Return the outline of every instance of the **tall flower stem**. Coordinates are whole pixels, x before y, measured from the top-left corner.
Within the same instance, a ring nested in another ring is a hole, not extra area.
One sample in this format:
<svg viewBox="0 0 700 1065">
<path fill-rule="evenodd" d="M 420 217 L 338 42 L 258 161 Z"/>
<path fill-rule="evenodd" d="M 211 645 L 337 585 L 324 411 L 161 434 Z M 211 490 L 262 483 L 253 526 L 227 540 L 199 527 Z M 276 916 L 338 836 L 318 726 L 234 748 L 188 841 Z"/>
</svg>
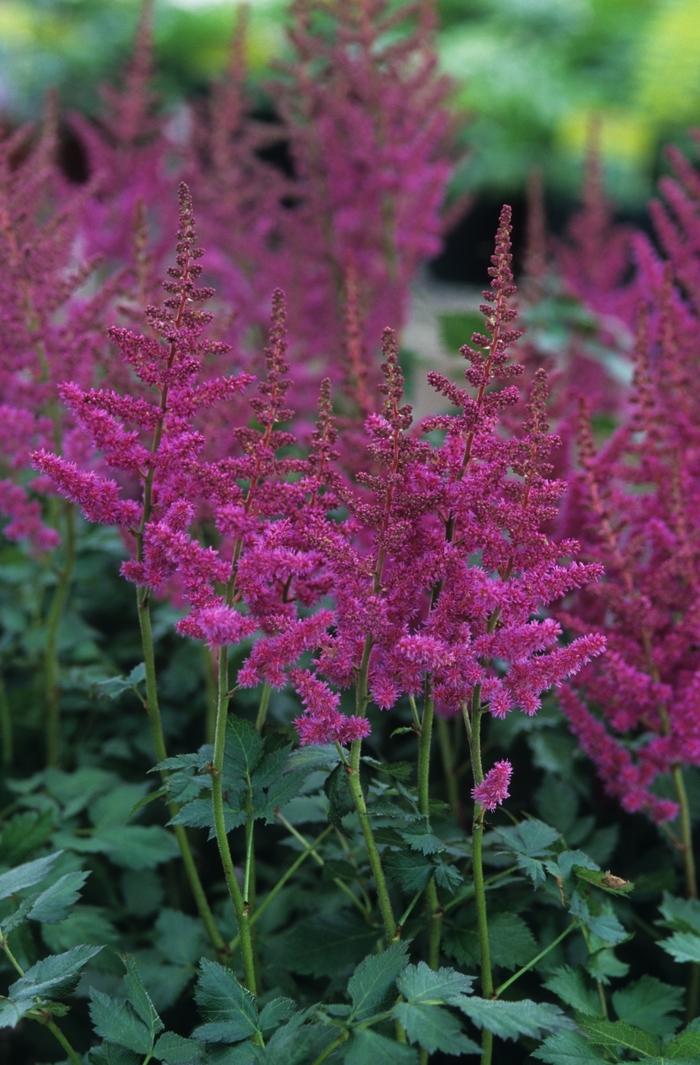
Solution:
<svg viewBox="0 0 700 1065">
<path fill-rule="evenodd" d="M 486 891 L 483 868 L 483 839 L 485 816 L 485 810 L 479 803 L 475 803 L 472 826 L 472 860 L 474 891 L 477 916 L 477 928 L 480 948 L 481 988 L 482 996 L 488 1000 L 494 996 L 494 988 L 490 952 Z M 478 685 L 474 690 L 472 698 L 471 715 L 464 711 L 464 720 L 469 742 L 473 777 L 475 786 L 481 784 L 484 778 L 481 754 L 481 721 L 483 714 L 480 689 Z M 482 1048 L 481 1065 L 491 1065 L 493 1050 L 493 1035 L 485 1029 L 482 1032 Z"/>
<path fill-rule="evenodd" d="M 384 926 L 386 939 L 389 943 L 398 937 L 398 931 L 380 855 L 371 825 L 360 777 L 361 740 L 354 740 L 351 746 L 349 763 L 347 767 L 348 780 L 351 794 L 360 823 L 375 884 L 380 912 Z"/>
<path fill-rule="evenodd" d="M 429 817 L 430 789 L 430 763 L 434 717 L 434 702 L 432 695 L 428 693 L 425 700 L 418 751 L 418 793 L 419 809 L 425 818 Z M 443 914 L 441 909 L 435 879 L 431 878 L 426 889 L 426 908 L 428 920 L 429 938 L 428 961 L 432 969 L 438 968 Z"/>
<path fill-rule="evenodd" d="M 65 502 L 63 506 L 63 523 L 64 529 L 63 548 L 64 556 L 62 565 L 50 604 L 46 622 L 46 640 L 44 652 L 45 741 L 46 761 L 48 766 L 57 766 L 60 761 L 61 747 L 60 692 L 59 685 L 60 673 L 58 648 L 61 627 L 68 598 L 75 562 L 75 516 L 72 504 Z"/>
<path fill-rule="evenodd" d="M 451 722 L 439 716 L 437 720 L 437 731 L 447 791 L 448 801 L 454 817 L 459 820 L 460 806 L 459 787 L 455 767 L 454 750 L 452 744 L 454 738 L 451 734 Z M 459 722 L 459 717 L 454 722 L 455 727 Z"/>
<path fill-rule="evenodd" d="M 242 890 L 237 879 L 226 828 L 223 792 L 223 772 L 229 699 L 229 670 L 228 649 L 221 646 L 219 655 L 217 710 L 212 767 L 212 806 L 215 834 L 227 888 L 238 926 L 246 987 L 254 995 L 258 994 L 250 918 L 250 900 Z M 247 865 L 251 864 L 252 840 Z"/>
<path fill-rule="evenodd" d="M 692 823 L 689 802 L 683 772 L 680 766 L 675 766 L 673 770 L 673 781 L 680 812 L 680 823 L 682 852 L 684 867 L 686 894 L 689 899 L 698 899 L 698 888 L 692 837 Z M 700 966 L 697 962 L 691 966 L 688 988 L 687 1011 L 689 1020 L 698 1015 L 698 1008 L 700 1001 Z"/>
<path fill-rule="evenodd" d="M 206 703 L 205 710 L 205 743 L 213 744 L 215 731 L 217 700 L 217 689 L 216 678 L 217 666 L 211 651 L 207 645 L 202 644 L 202 666 L 204 682 L 204 691 Z"/>
<path fill-rule="evenodd" d="M 158 696 L 153 637 L 148 592 L 143 589 L 137 589 L 137 607 L 145 669 L 146 691 L 146 706 L 151 732 L 153 747 L 158 763 L 168 758 L 162 723 Z M 218 928 L 207 899 L 196 865 L 188 837 L 183 826 L 174 824 L 173 829 L 181 854 L 185 873 L 199 914 L 211 943 L 218 952 L 227 952 L 226 944 Z M 178 806 L 169 800 L 168 809 L 172 819 L 178 811 Z M 161 776 L 165 784 L 167 774 L 162 772 Z"/>
<path fill-rule="evenodd" d="M 6 769 L 10 767 L 13 761 L 14 745 L 14 732 L 11 706 L 3 677 L 0 674 L 0 739 L 2 743 L 2 766 Z"/>
<path fill-rule="evenodd" d="M 352 742 L 350 750 L 350 760 L 345 764 L 351 796 L 359 819 L 375 884 L 380 912 L 384 926 L 386 939 L 389 943 L 396 939 L 400 933 L 394 915 L 381 858 L 371 825 L 360 777 L 361 747 L 362 741 L 358 739 Z M 365 641 L 355 692 L 355 710 L 358 715 L 365 716 L 367 707 L 369 662 L 372 648 L 372 639 L 369 635 Z M 377 571 L 381 572 L 381 565 Z"/>
</svg>

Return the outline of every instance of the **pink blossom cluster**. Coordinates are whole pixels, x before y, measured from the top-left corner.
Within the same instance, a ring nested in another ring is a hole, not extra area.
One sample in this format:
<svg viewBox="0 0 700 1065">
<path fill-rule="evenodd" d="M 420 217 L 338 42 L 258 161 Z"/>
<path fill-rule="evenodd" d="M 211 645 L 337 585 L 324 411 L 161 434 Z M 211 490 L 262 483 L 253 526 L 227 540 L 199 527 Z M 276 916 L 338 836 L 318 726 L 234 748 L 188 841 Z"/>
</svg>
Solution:
<svg viewBox="0 0 700 1065">
<path fill-rule="evenodd" d="M 177 227 L 176 188 L 181 178 L 196 189 L 200 227 L 209 249 L 207 271 L 227 303 L 217 318 L 205 362 L 200 387 L 227 374 L 228 343 L 238 366 L 255 371 L 273 288 L 287 290 L 288 336 L 294 355 L 287 378 L 302 433 L 311 432 L 315 394 L 324 375 L 345 386 L 352 412 L 369 410 L 378 373 L 377 338 L 385 320 L 400 325 L 405 313 L 408 287 L 417 265 L 439 246 L 442 204 L 454 154 L 446 101 L 447 86 L 436 70 L 430 0 L 393 11 L 387 0 L 367 0 L 326 11 L 326 4 L 300 3 L 293 8 L 289 38 L 292 60 L 270 90 L 276 122 L 256 121 L 247 87 L 245 13 L 236 20 L 228 69 L 205 105 L 167 117 L 154 90 L 153 2 L 143 0 L 132 57 L 119 86 L 105 88 L 98 122 L 75 113 L 67 118 L 80 147 L 88 177 L 81 186 L 68 182 L 59 164 L 58 115 L 52 102 L 42 135 L 23 127 L 0 146 L 0 245 L 5 266 L 0 283 L 4 343 L 0 371 L 3 402 L 0 507 L 8 535 L 46 551 L 58 545 L 60 534 L 43 519 L 44 506 L 35 496 L 45 483 L 30 472 L 29 454 L 38 447 L 48 447 L 84 464 L 89 438 L 106 440 L 108 387 L 136 398 L 131 371 L 137 371 L 145 388 L 154 382 L 142 374 L 145 348 L 129 338 L 158 328 L 143 321 L 143 308 L 158 301 L 158 283 L 168 262 L 170 237 Z M 212 459 L 229 445 L 220 406 L 202 404 L 193 431 L 203 436 L 203 451 Z M 112 438 L 100 461 L 130 457 L 134 466 L 119 477 L 138 476 L 139 457 L 126 439 Z M 118 322 L 113 339 L 131 354 L 125 361 L 107 359 L 102 337 L 104 320 Z M 264 157 L 279 144 L 290 148 L 293 173 L 287 174 Z M 57 399 L 62 381 L 84 390 L 99 384 L 99 397 L 64 396 L 65 409 Z M 145 430 L 144 410 L 125 432 Z M 74 432 L 76 418 L 85 427 L 89 413 L 90 433 Z M 237 422 L 247 414 L 242 404 L 233 408 Z M 196 447 L 181 437 L 177 448 Z"/>
<path fill-rule="evenodd" d="M 556 542 L 542 530 L 555 511 L 563 486 L 549 478 L 548 455 L 553 443 L 545 421 L 546 381 L 537 375 L 521 432 L 503 435 L 502 412 L 519 402 L 519 367 L 510 357 L 518 337 L 510 247 L 510 208 L 503 208 L 483 308 L 485 328 L 464 347 L 465 387 L 432 373 L 431 384 L 454 403 L 459 413 L 433 416 L 414 428 L 410 406 L 405 404 L 396 335 L 384 332 L 383 410 L 366 416 L 363 469 L 350 478 L 339 465 L 329 381 L 323 383 L 316 426 L 306 455 L 300 453 L 290 422 L 285 303 L 282 292 L 275 292 L 263 376 L 254 384 L 247 375 L 202 378 L 208 353 L 220 353 L 222 343 L 207 336 L 212 317 L 199 307 L 212 293 L 198 284 L 200 266 L 189 189 L 182 185 L 176 265 L 169 270 L 164 303 L 146 310 L 150 333 L 111 329 L 120 354 L 140 384 L 135 395 L 65 385 L 61 396 L 114 475 L 110 478 L 43 450 L 34 455 L 36 465 L 90 520 L 119 524 L 133 543 L 132 557 L 122 566 L 125 577 L 156 594 L 176 590 L 186 612 L 178 630 L 213 647 L 253 641 L 236 680 L 241 687 L 293 685 L 304 707 L 296 723 L 302 743 L 348 742 L 368 735 L 367 691 L 357 700 L 354 716 L 341 711 L 341 694 L 365 674 L 369 697 L 384 710 L 430 686 L 440 713 L 455 714 L 477 693 L 497 718 L 517 708 L 535 714 L 543 692 L 577 672 L 605 647 L 602 636 L 584 634 L 563 646 L 558 622 L 542 616 L 543 606 L 598 577 L 600 567 L 575 561 L 575 541 Z M 250 385 L 248 419 L 229 428 L 228 449 L 212 459 L 196 426 L 202 410 L 229 399 Z"/>
<path fill-rule="evenodd" d="M 700 458 L 698 424 L 681 395 L 667 388 L 673 365 L 681 373 L 681 355 L 660 318 L 660 329 L 651 328 L 648 314 L 641 312 L 638 329 L 634 403 L 629 415 L 603 447 L 596 451 L 584 410 L 579 431 L 583 467 L 574 504 L 587 555 L 605 563 L 605 581 L 577 595 L 563 619 L 574 631 L 595 630 L 606 637 L 609 649 L 604 665 L 588 664 L 570 690 L 562 693 L 562 706 L 584 750 L 594 761 L 606 788 L 628 811 L 645 810 L 658 821 L 675 817 L 676 804 L 657 795 L 652 786 L 658 777 L 684 765 L 700 765 L 700 657 L 698 653 L 698 593 L 700 586 L 700 556 L 697 540 Z"/>
<path fill-rule="evenodd" d="M 507 759 L 496 762 L 487 772 L 481 782 L 472 788 L 472 799 L 486 810 L 492 812 L 509 797 L 509 787 L 512 774 L 512 764 Z"/>
</svg>

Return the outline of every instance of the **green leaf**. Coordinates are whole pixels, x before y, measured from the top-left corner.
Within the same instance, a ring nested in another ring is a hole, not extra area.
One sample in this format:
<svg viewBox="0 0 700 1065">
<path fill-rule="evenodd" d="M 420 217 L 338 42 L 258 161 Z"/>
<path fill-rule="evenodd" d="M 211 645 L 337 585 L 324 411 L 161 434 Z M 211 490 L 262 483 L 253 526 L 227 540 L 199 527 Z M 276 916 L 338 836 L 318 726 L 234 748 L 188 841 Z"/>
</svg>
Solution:
<svg viewBox="0 0 700 1065">
<path fill-rule="evenodd" d="M 63 851 L 58 851 L 52 854 L 20 865 L 5 873 L 0 875 L 0 900 L 8 898 L 40 882 L 48 876 L 53 866 Z"/>
<path fill-rule="evenodd" d="M 660 946 L 679 963 L 700 963 L 700 935 L 690 932 L 675 932 L 668 938 L 659 942 Z"/>
<path fill-rule="evenodd" d="M 458 1007 L 480 1028 L 486 1028 L 500 1038 L 507 1039 L 515 1039 L 521 1036 L 537 1038 L 547 1032 L 557 1032 L 574 1026 L 558 1006 L 547 1003 L 536 1003 L 527 999 L 516 1001 L 489 1000 L 475 997 L 463 998 Z"/>
<path fill-rule="evenodd" d="M 263 740 L 251 723 L 242 718 L 235 716 L 230 716 L 227 723 L 227 729 L 226 748 L 224 768 L 224 786 L 231 784 L 234 788 L 251 776 L 260 762 L 263 754 Z"/>
<path fill-rule="evenodd" d="M 23 998 L 18 1001 L 14 1001 L 0 998 L 0 1029 L 5 1028 L 14 1028 L 33 1007 L 34 1004 L 32 998 Z"/>
<path fill-rule="evenodd" d="M 457 1017 L 443 1007 L 421 1003 L 400 1002 L 393 1009 L 393 1015 L 403 1027 L 410 1041 L 418 1044 L 430 1053 L 438 1051 L 451 1055 L 479 1053 L 481 1049 L 462 1032 Z"/>
<path fill-rule="evenodd" d="M 645 975 L 638 981 L 614 992 L 612 1000 L 619 1019 L 650 1033 L 663 1037 L 671 1035 L 678 1027 L 678 1020 L 674 1015 L 682 1010 L 684 989 L 666 984 L 654 977 Z"/>
<path fill-rule="evenodd" d="M 13 866 L 27 855 L 38 849 L 50 838 L 54 825 L 54 810 L 47 810 L 37 815 L 34 811 L 20 813 L 10 819 L 5 825 L 0 834 L 0 859 L 4 865 Z"/>
<path fill-rule="evenodd" d="M 400 832 L 401 837 L 408 845 L 413 850 L 427 856 L 440 852 L 445 850 L 445 845 L 441 839 L 427 829 L 416 826 L 412 829 L 405 830 Z"/>
<path fill-rule="evenodd" d="M 433 864 L 421 855 L 417 853 L 406 850 L 404 851 L 389 851 L 384 858 L 384 864 L 387 875 L 392 882 L 396 882 L 406 894 L 412 895 L 421 890 L 426 886 L 433 873 Z"/>
<path fill-rule="evenodd" d="M 137 1016 L 130 1004 L 123 1000 L 114 998 L 94 988 L 90 992 L 90 1015 L 95 1032 L 108 1043 L 113 1043 L 139 1054 L 144 1055 L 150 1053 L 153 1047 L 153 1034 L 143 1020 Z"/>
<path fill-rule="evenodd" d="M 99 850 L 107 854 L 114 863 L 122 867 L 137 870 L 151 869 L 164 862 L 173 859 L 179 852 L 177 843 L 173 835 L 160 826 L 123 825 L 102 827 L 95 830 L 94 840 L 98 845 Z"/>
<path fill-rule="evenodd" d="M 42 925 L 42 936 L 49 949 L 54 952 L 61 952 L 79 944 L 114 945 L 119 941 L 119 934 L 110 920 L 106 909 L 82 904 L 74 910 L 62 921 L 55 925 Z"/>
<path fill-rule="evenodd" d="M 513 854 L 519 867 L 529 876 L 535 886 L 545 881 L 545 871 L 542 859 L 548 856 L 552 845 L 559 837 L 559 833 L 555 829 L 536 819 L 524 821 L 516 826 L 495 829 L 494 833 L 502 842 L 508 851 Z"/>
<path fill-rule="evenodd" d="M 644 1056 L 657 1056 L 660 1051 L 660 1044 L 659 1040 L 638 1028 L 621 1021 L 612 1022 L 604 1019 L 598 1019 L 582 1018 L 579 1023 L 580 1028 L 590 1042 L 603 1048 L 613 1050 L 620 1047 Z"/>
<path fill-rule="evenodd" d="M 458 890 L 464 882 L 464 878 L 456 866 L 448 863 L 439 858 L 434 865 L 434 875 L 437 886 L 451 894 Z"/>
<path fill-rule="evenodd" d="M 397 979 L 407 964 L 407 953 L 408 947 L 406 943 L 395 943 L 382 953 L 369 955 L 357 966 L 348 984 L 348 990 L 353 1006 L 351 1017 L 360 1021 L 376 1012 L 396 983 Z"/>
<path fill-rule="evenodd" d="M 152 1040 L 163 1030 L 164 1026 L 155 1008 L 139 974 L 134 957 L 124 955 L 123 960 L 127 970 L 124 982 L 127 994 L 127 999 L 136 1014 L 147 1028 Z"/>
<path fill-rule="evenodd" d="M 266 1004 L 260 1013 L 259 1022 L 259 1028 L 264 1034 L 278 1027 L 284 1022 L 289 1020 L 296 1008 L 294 1001 L 288 998 L 281 997 L 277 997 Z"/>
<path fill-rule="evenodd" d="M 84 966 L 102 950 L 101 946 L 78 945 L 60 954 L 51 955 L 39 961 L 26 970 L 25 974 L 9 988 L 9 997 L 15 1000 L 26 997 L 46 997 L 49 993 L 66 992 L 72 990 L 76 983 Z"/>
<path fill-rule="evenodd" d="M 598 1054 L 582 1036 L 574 1032 L 568 1031 L 549 1036 L 538 1049 L 532 1052 L 531 1056 L 550 1065 L 607 1065 L 607 1060 Z"/>
<path fill-rule="evenodd" d="M 44 923 L 57 923 L 65 919 L 69 912 L 80 896 L 81 890 L 90 874 L 83 871 L 73 871 L 63 875 L 53 884 L 38 895 L 27 915 L 32 919 Z"/>
<path fill-rule="evenodd" d="M 677 1060 L 686 1057 L 693 1061 L 700 1061 L 700 1031 L 686 1029 L 674 1038 L 664 1049 L 664 1056 L 672 1060 Z"/>
<path fill-rule="evenodd" d="M 190 915 L 171 909 L 163 909 L 158 916 L 155 927 L 155 943 L 163 956 L 174 965 L 193 966 L 205 952 L 206 942 L 200 921 Z"/>
<path fill-rule="evenodd" d="M 138 689 L 138 685 L 145 681 L 145 663 L 138 663 L 127 676 L 121 675 L 92 682 L 91 688 L 98 697 L 114 700 L 126 692 Z"/>
<path fill-rule="evenodd" d="M 450 968 L 441 968 L 434 970 L 422 961 L 415 965 L 409 965 L 403 971 L 397 982 L 398 989 L 409 1002 L 419 1003 L 423 1002 L 453 1004 L 461 1003 L 462 997 L 471 994 L 474 977 L 465 975 Z"/>
<path fill-rule="evenodd" d="M 350 789 L 347 772 L 342 764 L 338 764 L 326 779 L 324 786 L 324 791 L 329 801 L 328 818 L 332 825 L 338 829 L 342 828 L 342 818 L 354 809 L 354 801 Z"/>
<path fill-rule="evenodd" d="M 595 1017 L 600 1015 L 600 1001 L 594 989 L 586 985 L 582 971 L 578 969 L 573 969 L 567 966 L 561 966 L 544 982 L 544 986 L 576 1011 L 582 1014 Z"/>
<path fill-rule="evenodd" d="M 257 1031 L 258 1014 L 254 998 L 236 979 L 233 973 L 216 962 L 202 959 L 195 991 L 195 998 L 207 1023 L 198 1027 L 193 1034 L 196 1039 L 218 1043 L 232 1043 L 248 1038 Z"/>
<path fill-rule="evenodd" d="M 530 930 L 525 922 L 519 915 L 511 913 L 497 913 L 489 921 L 489 940 L 491 948 L 492 963 L 507 969 L 515 969 L 527 963 L 537 953 L 537 944 Z"/>
<path fill-rule="evenodd" d="M 155 1045 L 154 1052 L 154 1057 L 168 1065 L 197 1065 L 202 1059 L 202 1047 L 193 1040 L 185 1038 L 172 1032 L 164 1032 L 158 1039 Z"/>
<path fill-rule="evenodd" d="M 356 964 L 371 951 L 376 942 L 376 934 L 355 911 L 340 911 L 308 917 L 297 923 L 291 931 L 276 938 L 272 948 L 277 962 L 296 972 L 317 977 L 331 977 Z"/>
<path fill-rule="evenodd" d="M 368 1029 L 353 1032 L 344 1060 L 346 1065 L 418 1065 L 418 1055 L 414 1049 L 398 1043 Z"/>
<path fill-rule="evenodd" d="M 88 1059 L 89 1065 L 141 1065 L 143 1055 L 138 1055 L 126 1049 L 115 1044 L 103 1043 L 99 1047 L 93 1048 L 88 1055 Z"/>
<path fill-rule="evenodd" d="M 663 899 L 660 910 L 666 922 L 670 927 L 679 931 L 691 931 L 700 934 L 700 901 L 693 899 L 678 898 L 664 892 Z"/>
<path fill-rule="evenodd" d="M 595 912 L 592 912 L 591 908 L 578 892 L 574 892 L 570 901 L 570 913 L 579 920 L 586 929 L 603 943 L 610 945 L 616 945 L 627 940 L 629 935 L 620 922 L 613 910 L 608 900 L 601 901 L 599 897 L 595 904 Z"/>
<path fill-rule="evenodd" d="M 634 889 L 634 883 L 615 876 L 608 871 L 595 870 L 577 865 L 573 867 L 573 872 L 577 878 L 610 894 L 617 895 L 625 895 L 631 893 Z"/>
<path fill-rule="evenodd" d="M 94 800 L 89 809 L 89 814 L 91 822 L 100 829 L 117 825 L 124 825 L 131 817 L 135 807 L 140 803 L 148 789 L 148 783 L 125 783 L 111 789 Z"/>
</svg>

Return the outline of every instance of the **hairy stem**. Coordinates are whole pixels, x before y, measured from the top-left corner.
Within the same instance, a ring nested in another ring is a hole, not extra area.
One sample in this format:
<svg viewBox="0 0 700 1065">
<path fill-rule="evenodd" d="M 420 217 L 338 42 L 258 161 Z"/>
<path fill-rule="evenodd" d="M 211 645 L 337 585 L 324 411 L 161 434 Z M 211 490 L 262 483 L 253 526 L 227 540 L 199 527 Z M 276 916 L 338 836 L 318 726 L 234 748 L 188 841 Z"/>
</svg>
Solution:
<svg viewBox="0 0 700 1065">
<path fill-rule="evenodd" d="M 250 917 L 251 928 L 258 921 L 280 892 L 300 867 L 310 856 L 314 856 L 316 848 L 332 831 L 332 826 L 328 825 L 314 841 L 310 842 L 276 882 Z M 240 944 L 240 936 L 236 935 L 229 944 L 229 951 L 234 952 Z"/>
<path fill-rule="evenodd" d="M 221 647 L 219 653 L 217 711 L 212 769 L 212 806 L 215 834 L 227 888 L 238 926 L 246 987 L 253 995 L 257 995 L 257 986 L 251 929 L 249 900 L 245 898 L 237 880 L 226 829 L 223 790 L 223 772 L 226 738 L 227 719 L 229 704 L 229 675 L 228 648 Z"/>
<path fill-rule="evenodd" d="M 494 996 L 494 989 L 491 963 L 486 892 L 483 868 L 483 841 L 485 810 L 479 803 L 475 803 L 474 808 L 472 828 L 472 857 L 474 892 L 477 916 L 477 926 L 480 950 L 481 984 L 482 997 L 489 999 Z M 465 724 L 469 741 L 473 777 L 475 786 L 480 784 L 484 778 L 481 755 L 481 721 L 483 714 L 480 687 L 474 689 L 470 718 L 465 711 Z M 483 1028 L 481 1065 L 491 1065 L 493 1050 L 493 1035 Z"/>
<path fill-rule="evenodd" d="M 418 793 L 419 809 L 425 818 L 429 818 L 430 790 L 430 762 L 434 716 L 434 701 L 430 693 L 426 695 L 422 721 L 418 753 Z M 439 965 L 440 946 L 443 915 L 434 878 L 431 879 L 426 888 L 426 911 L 428 922 L 428 935 L 429 939 L 428 960 L 430 966 L 434 969 Z"/>
<path fill-rule="evenodd" d="M 60 700 L 60 670 L 58 649 L 61 626 L 68 598 L 75 562 L 75 515 L 72 505 L 66 502 L 63 505 L 63 563 L 51 601 L 46 622 L 46 641 L 44 653 L 45 742 L 46 760 L 48 766 L 56 766 L 60 763 L 61 747 Z"/>
<path fill-rule="evenodd" d="M 673 770 L 673 782 L 680 810 L 681 843 L 684 867 L 686 894 L 689 899 L 698 899 L 698 889 L 693 846 L 692 825 L 689 802 L 682 770 L 680 766 L 675 766 Z M 688 988 L 687 1011 L 689 1021 L 697 1015 L 700 998 L 700 966 L 697 962 L 691 965 Z"/>
<path fill-rule="evenodd" d="M 137 589 L 137 606 L 145 668 L 146 690 L 146 706 L 156 760 L 160 762 L 167 758 L 167 750 L 163 730 L 158 695 L 153 638 L 148 593 L 141 589 Z M 198 911 L 210 941 L 217 951 L 226 952 L 226 944 L 217 926 L 202 885 L 187 834 L 183 826 L 174 824 L 173 829 L 181 854 L 186 876 Z M 178 811 L 178 806 L 169 800 L 167 804 L 171 819 Z M 162 772 L 161 776 L 165 784 L 167 774 Z"/>
<path fill-rule="evenodd" d="M 455 769 L 454 748 L 453 744 L 454 738 L 451 734 L 451 722 L 441 717 L 437 721 L 437 729 L 441 755 L 447 790 L 448 801 L 454 817 L 459 821 L 460 809 L 460 798 L 459 787 Z M 458 724 L 460 719 L 456 719 L 454 725 Z"/>
<path fill-rule="evenodd" d="M 313 1060 L 312 1065 L 321 1065 L 330 1058 L 334 1051 L 343 1045 L 349 1038 L 349 1032 L 345 1030 L 334 1040 Z"/>
<path fill-rule="evenodd" d="M 202 644 L 202 666 L 206 704 L 205 709 L 205 725 L 204 734 L 206 743 L 213 745 L 215 732 L 217 701 L 216 666 L 211 650 L 206 644 Z"/>
<path fill-rule="evenodd" d="M 350 790 L 360 823 L 375 884 L 380 912 L 384 926 L 386 939 L 389 943 L 397 937 L 397 928 L 380 854 L 376 842 L 369 817 L 362 787 L 360 776 L 361 740 L 354 740 L 351 746 L 350 760 L 347 771 Z"/>
<path fill-rule="evenodd" d="M 255 723 L 255 727 L 258 732 L 262 732 L 264 727 L 270 702 L 271 693 L 272 689 L 266 681 L 263 685 Z"/>
<path fill-rule="evenodd" d="M 2 766 L 6 769 L 10 767 L 13 761 L 14 747 L 14 734 L 12 712 L 10 703 L 3 677 L 0 674 L 0 736 L 2 743 Z"/>
</svg>

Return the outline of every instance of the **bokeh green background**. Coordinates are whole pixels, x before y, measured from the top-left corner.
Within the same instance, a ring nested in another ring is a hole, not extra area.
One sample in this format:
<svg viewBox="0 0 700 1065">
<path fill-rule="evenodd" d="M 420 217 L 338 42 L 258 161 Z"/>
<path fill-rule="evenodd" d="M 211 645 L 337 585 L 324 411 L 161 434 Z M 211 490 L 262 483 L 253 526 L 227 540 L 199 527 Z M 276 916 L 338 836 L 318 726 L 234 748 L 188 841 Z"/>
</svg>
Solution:
<svg viewBox="0 0 700 1065">
<path fill-rule="evenodd" d="M 457 186 L 501 193 L 519 189 L 534 164 L 545 168 L 548 186 L 569 195 L 580 180 L 580 164 L 592 115 L 599 118 L 608 189 L 619 202 L 632 208 L 647 197 L 659 168 L 662 143 L 681 139 L 700 114 L 700 0 L 438 0 L 441 22 L 439 49 L 442 66 L 455 80 L 455 104 L 464 114 L 462 140 L 474 147 L 458 175 Z M 37 114 L 47 87 L 58 88 L 66 106 L 95 110 L 99 81 L 117 78 L 127 56 L 138 8 L 138 0 L 0 0 L 0 112 L 12 121 Z M 200 94 L 224 66 L 236 0 L 156 0 L 156 40 L 160 91 L 171 108 L 183 97 Z M 284 26 L 289 10 L 285 0 L 253 0 L 249 57 L 252 80 L 264 103 L 264 89 L 272 64 L 286 53 Z"/>
</svg>

